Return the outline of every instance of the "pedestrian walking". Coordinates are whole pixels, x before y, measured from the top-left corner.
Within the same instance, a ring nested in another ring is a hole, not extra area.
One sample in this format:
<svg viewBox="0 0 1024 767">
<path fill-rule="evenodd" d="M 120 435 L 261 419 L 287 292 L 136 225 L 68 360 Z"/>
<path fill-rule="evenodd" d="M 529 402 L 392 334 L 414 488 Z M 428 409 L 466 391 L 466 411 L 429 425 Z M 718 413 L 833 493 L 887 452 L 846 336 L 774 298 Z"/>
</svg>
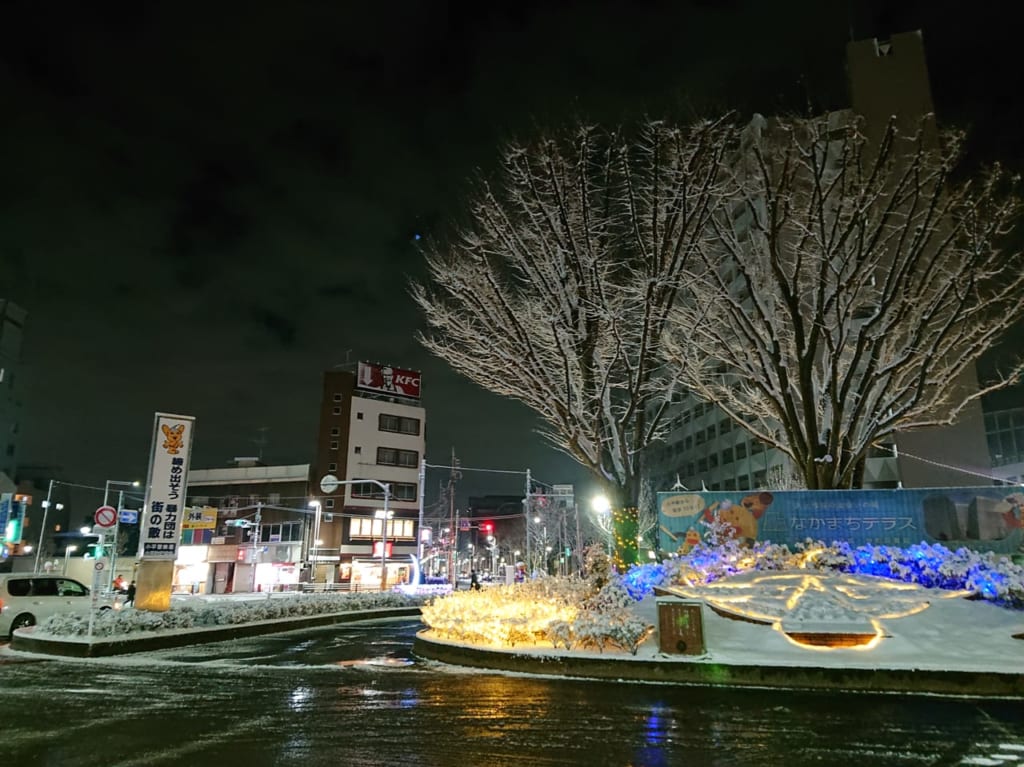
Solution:
<svg viewBox="0 0 1024 767">
<path fill-rule="evenodd" d="M 481 585 L 476 571 L 472 569 L 471 573 L 470 588 L 473 590 L 481 590 Z"/>
<path fill-rule="evenodd" d="M 127 587 L 127 597 L 125 601 L 125 605 L 133 605 L 136 592 L 136 584 L 133 579 Z"/>
</svg>

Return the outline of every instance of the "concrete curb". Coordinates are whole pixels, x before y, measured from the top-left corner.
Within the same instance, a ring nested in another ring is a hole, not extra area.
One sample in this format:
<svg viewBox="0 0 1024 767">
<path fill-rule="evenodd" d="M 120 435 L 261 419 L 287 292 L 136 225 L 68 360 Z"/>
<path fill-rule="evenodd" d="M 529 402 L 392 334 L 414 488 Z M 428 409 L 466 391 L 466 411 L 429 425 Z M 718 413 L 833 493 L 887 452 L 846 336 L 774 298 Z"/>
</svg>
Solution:
<svg viewBox="0 0 1024 767">
<path fill-rule="evenodd" d="M 284 632 L 307 628 L 368 620 L 407 617 L 419 617 L 421 613 L 419 606 L 411 606 L 346 612 L 278 619 L 256 623 L 190 629 L 173 633 L 153 633 L 92 640 L 78 637 L 33 636 L 34 630 L 30 628 L 16 631 L 10 645 L 12 651 L 76 658 L 102 657 L 159 650 Z"/>
<path fill-rule="evenodd" d="M 455 665 L 512 672 L 611 681 L 629 681 L 730 688 L 764 688 L 914 695 L 933 695 L 993 699 L 1024 699 L 1024 673 L 1011 673 L 925 670 L 917 669 L 881 669 L 727 664 L 669 656 L 662 660 L 637 659 L 633 657 L 596 657 L 562 654 L 555 650 L 539 653 L 493 650 L 453 644 L 427 637 L 423 630 L 414 638 L 413 653 L 423 658 Z"/>
</svg>

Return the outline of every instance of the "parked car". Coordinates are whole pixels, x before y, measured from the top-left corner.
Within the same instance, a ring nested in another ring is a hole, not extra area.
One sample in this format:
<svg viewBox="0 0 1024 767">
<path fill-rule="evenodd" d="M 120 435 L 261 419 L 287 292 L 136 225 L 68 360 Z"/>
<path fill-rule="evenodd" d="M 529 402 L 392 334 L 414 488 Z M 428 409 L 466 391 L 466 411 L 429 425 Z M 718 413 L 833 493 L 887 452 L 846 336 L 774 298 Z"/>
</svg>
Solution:
<svg viewBox="0 0 1024 767">
<path fill-rule="evenodd" d="M 0 574 L 0 637 L 10 638 L 18 628 L 34 625 L 51 615 L 81 612 L 85 613 L 91 608 L 90 590 L 78 581 L 64 576 L 26 573 L 26 574 Z M 101 609 L 110 609 L 107 603 Z"/>
</svg>

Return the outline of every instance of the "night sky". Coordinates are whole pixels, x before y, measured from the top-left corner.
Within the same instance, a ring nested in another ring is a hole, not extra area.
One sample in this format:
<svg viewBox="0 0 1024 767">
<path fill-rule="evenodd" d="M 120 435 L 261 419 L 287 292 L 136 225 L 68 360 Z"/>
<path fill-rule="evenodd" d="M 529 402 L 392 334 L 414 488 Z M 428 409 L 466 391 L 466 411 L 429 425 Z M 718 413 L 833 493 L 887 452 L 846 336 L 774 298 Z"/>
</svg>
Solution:
<svg viewBox="0 0 1024 767">
<path fill-rule="evenodd" d="M 312 462 L 322 373 L 336 364 L 363 359 L 423 370 L 429 463 L 446 464 L 453 446 L 466 466 L 532 470 L 543 482 L 582 481 L 580 469 L 543 443 L 526 408 L 481 391 L 420 349 L 413 336 L 423 323 L 407 294 L 407 280 L 423 274 L 416 238 L 443 235 L 460 211 L 476 172 L 488 173 L 501 142 L 578 119 L 625 123 L 642 117 L 822 111 L 847 105 L 843 47 L 850 40 L 922 28 L 940 122 L 971 128 L 973 157 L 1023 165 L 1018 25 L 1003 13 L 1011 4 L 947 2 L 704 2 L 77 3 L 7 2 L 0 11 L 0 87 L 6 107 L 0 125 L 0 294 L 29 310 L 23 353 L 21 464 L 40 477 L 87 483 L 144 477 L 155 410 L 197 416 L 193 468 L 224 466 L 232 457 L 261 454 L 267 462 Z M 516 492 L 521 481 L 467 473 L 462 493 Z M 428 476 L 428 498 L 434 494 L 441 472 Z"/>
</svg>

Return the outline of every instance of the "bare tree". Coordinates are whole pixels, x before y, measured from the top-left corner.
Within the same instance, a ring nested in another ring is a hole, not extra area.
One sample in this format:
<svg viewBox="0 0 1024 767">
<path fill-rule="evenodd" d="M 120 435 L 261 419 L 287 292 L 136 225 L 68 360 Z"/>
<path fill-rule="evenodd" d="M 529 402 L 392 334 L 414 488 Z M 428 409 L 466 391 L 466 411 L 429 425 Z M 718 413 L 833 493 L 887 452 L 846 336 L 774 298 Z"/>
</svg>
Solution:
<svg viewBox="0 0 1024 767">
<path fill-rule="evenodd" d="M 634 527 L 643 449 L 662 434 L 661 415 L 675 388 L 660 359 L 664 328 L 681 286 L 685 265 L 699 245 L 719 195 L 715 188 L 727 131 L 722 123 L 703 122 L 683 129 L 649 121 L 635 138 L 582 126 L 571 134 L 507 147 L 497 183 L 484 181 L 469 207 L 468 222 L 447 243 L 430 245 L 426 253 L 430 283 L 411 286 L 433 332 L 420 336 L 424 345 L 482 388 L 523 402 L 540 416 L 545 438 L 590 470 L 606 490 L 619 516 Z M 621 552 L 620 564 L 636 560 L 635 535 Z"/>
<path fill-rule="evenodd" d="M 715 403 L 753 436 L 787 454 L 808 489 L 854 487 L 871 445 L 897 431 L 952 423 L 969 402 L 1014 380 L 1019 369 L 980 388 L 966 389 L 957 382 L 1024 312 L 1022 253 L 1001 248 L 1021 206 L 999 167 L 966 182 L 954 175 L 961 155 L 962 135 L 948 132 L 937 142 L 929 120 L 916 135 L 902 137 L 891 123 L 877 143 L 866 140 L 855 120 L 840 124 L 833 118 L 753 123 L 736 136 L 740 150 L 728 165 L 731 201 L 710 223 L 714 243 L 693 259 L 692 298 L 678 304 L 669 358 L 678 366 L 684 385 L 705 401 Z"/>
</svg>

